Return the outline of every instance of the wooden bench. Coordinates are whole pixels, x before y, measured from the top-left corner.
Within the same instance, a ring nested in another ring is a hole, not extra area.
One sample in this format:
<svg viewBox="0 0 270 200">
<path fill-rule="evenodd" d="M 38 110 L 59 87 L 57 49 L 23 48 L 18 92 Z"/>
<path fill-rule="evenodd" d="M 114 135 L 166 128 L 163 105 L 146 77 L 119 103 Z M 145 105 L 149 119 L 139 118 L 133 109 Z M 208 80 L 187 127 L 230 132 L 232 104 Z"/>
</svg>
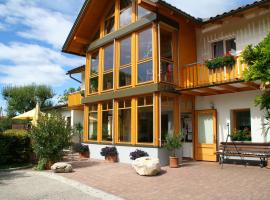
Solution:
<svg viewBox="0 0 270 200">
<path fill-rule="evenodd" d="M 219 162 L 223 167 L 224 160 L 228 159 L 231 157 L 240 157 L 242 161 L 246 161 L 245 164 L 247 164 L 247 162 L 246 158 L 251 158 L 251 157 L 260 159 L 260 167 L 264 167 L 266 164 L 267 160 L 270 156 L 270 143 L 263 143 L 243 142 L 222 142 L 220 145 L 217 153 L 219 158 Z"/>
</svg>

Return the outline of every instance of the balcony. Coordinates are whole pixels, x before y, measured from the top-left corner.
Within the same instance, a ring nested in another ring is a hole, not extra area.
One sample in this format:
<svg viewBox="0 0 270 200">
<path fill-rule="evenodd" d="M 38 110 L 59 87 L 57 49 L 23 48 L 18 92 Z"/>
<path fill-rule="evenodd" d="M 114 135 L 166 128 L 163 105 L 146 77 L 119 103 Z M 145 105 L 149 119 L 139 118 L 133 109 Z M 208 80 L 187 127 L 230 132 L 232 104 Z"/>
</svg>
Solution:
<svg viewBox="0 0 270 200">
<path fill-rule="evenodd" d="M 82 105 L 81 101 L 82 99 L 81 92 L 74 92 L 76 93 L 69 94 L 68 97 L 68 107 L 73 107 L 71 108 L 76 107 L 81 107 Z"/>
<path fill-rule="evenodd" d="M 191 64 L 185 65 L 182 69 L 181 88 L 185 89 L 190 88 L 195 88 L 205 86 L 216 85 L 224 83 L 230 83 L 238 81 L 243 80 L 243 73 L 244 71 L 247 67 L 247 65 L 240 62 L 240 58 L 238 57 L 234 66 L 230 67 L 222 67 L 215 69 L 208 69 L 208 67 L 204 64 L 195 63 Z"/>
</svg>

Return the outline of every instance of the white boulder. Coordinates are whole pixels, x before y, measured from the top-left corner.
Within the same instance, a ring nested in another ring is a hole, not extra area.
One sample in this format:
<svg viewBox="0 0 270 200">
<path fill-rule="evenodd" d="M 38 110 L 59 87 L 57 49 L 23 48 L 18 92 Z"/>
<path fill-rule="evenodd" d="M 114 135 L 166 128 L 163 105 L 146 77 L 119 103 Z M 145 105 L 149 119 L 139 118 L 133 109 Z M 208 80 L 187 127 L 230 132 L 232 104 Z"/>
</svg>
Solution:
<svg viewBox="0 0 270 200">
<path fill-rule="evenodd" d="M 160 173 L 161 171 L 161 167 L 159 161 L 160 160 L 156 158 L 146 157 L 140 157 L 142 158 L 137 158 L 133 163 L 132 165 L 135 170 L 139 175 L 144 176 L 154 176 Z"/>
<path fill-rule="evenodd" d="M 51 166 L 51 170 L 55 173 L 69 173 L 73 171 L 71 164 L 70 164 L 63 162 L 58 162 L 56 163 Z"/>
</svg>

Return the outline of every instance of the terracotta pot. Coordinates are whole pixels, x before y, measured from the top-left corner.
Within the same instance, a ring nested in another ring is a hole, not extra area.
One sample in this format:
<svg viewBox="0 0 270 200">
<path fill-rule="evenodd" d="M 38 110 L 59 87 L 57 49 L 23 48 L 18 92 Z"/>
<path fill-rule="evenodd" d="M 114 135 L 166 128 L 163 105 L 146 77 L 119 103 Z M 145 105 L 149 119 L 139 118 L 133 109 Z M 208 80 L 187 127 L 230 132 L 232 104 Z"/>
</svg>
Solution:
<svg viewBox="0 0 270 200">
<path fill-rule="evenodd" d="M 178 168 L 179 166 L 179 158 L 177 157 L 170 157 L 170 168 Z"/>
<path fill-rule="evenodd" d="M 117 155 L 113 156 L 105 156 L 105 159 L 107 162 L 114 163 L 118 161 L 118 159 Z"/>
<path fill-rule="evenodd" d="M 79 153 L 80 157 L 81 158 L 89 158 L 89 152 L 81 152 Z"/>
<path fill-rule="evenodd" d="M 267 160 L 267 164 L 266 168 L 270 169 L 270 159 Z"/>
<path fill-rule="evenodd" d="M 45 170 L 51 170 L 51 165 L 52 167 L 53 163 L 54 162 L 51 161 L 47 162 L 47 163 L 45 167 Z"/>
</svg>

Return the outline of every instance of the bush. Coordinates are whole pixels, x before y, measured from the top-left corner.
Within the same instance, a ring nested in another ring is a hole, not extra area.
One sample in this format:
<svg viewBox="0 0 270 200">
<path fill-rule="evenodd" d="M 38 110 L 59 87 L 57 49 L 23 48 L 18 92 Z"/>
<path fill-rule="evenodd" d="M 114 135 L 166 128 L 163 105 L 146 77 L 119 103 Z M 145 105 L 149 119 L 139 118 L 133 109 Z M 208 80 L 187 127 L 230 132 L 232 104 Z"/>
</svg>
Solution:
<svg viewBox="0 0 270 200">
<path fill-rule="evenodd" d="M 235 65 L 236 62 L 233 56 L 225 56 L 223 57 L 218 57 L 211 60 L 206 61 L 206 66 L 210 69 L 214 69 L 226 66 L 231 67 L 234 65 Z"/>
<path fill-rule="evenodd" d="M 58 113 L 55 112 L 41 117 L 37 124 L 37 127 L 33 127 L 31 133 L 31 137 L 33 141 L 33 148 L 38 158 L 38 169 L 44 169 L 47 164 L 59 161 L 63 155 L 63 149 L 69 147 L 71 143 L 71 139 L 72 133 L 70 126 L 68 126 L 64 118 Z"/>
<path fill-rule="evenodd" d="M 26 163 L 30 161 L 31 160 L 32 150 L 31 144 L 30 137 L 27 131 L 23 130 L 18 130 L 12 129 L 14 130 L 6 130 L 4 133 L 0 134 L 0 165 L 18 163 L 16 164 L 22 163 Z"/>
<path fill-rule="evenodd" d="M 8 118 L 0 118 L 0 133 L 3 133 L 4 131 L 12 128 L 12 119 Z"/>
<path fill-rule="evenodd" d="M 180 148 L 182 146 L 182 142 L 183 136 L 182 134 L 179 134 L 175 135 L 177 134 L 169 135 L 169 133 L 166 137 L 165 141 L 164 146 L 167 150 L 171 152 L 171 156 L 175 157 L 176 155 L 176 150 Z"/>
<path fill-rule="evenodd" d="M 117 156 L 118 154 L 116 147 L 105 147 L 101 149 L 101 154 L 100 152 L 101 156 L 106 156 L 104 157 L 111 156 Z"/>
<path fill-rule="evenodd" d="M 134 150 L 136 151 L 130 153 L 130 159 L 132 160 L 136 160 L 137 158 L 149 156 L 147 152 L 137 149 L 138 150 Z"/>
</svg>

